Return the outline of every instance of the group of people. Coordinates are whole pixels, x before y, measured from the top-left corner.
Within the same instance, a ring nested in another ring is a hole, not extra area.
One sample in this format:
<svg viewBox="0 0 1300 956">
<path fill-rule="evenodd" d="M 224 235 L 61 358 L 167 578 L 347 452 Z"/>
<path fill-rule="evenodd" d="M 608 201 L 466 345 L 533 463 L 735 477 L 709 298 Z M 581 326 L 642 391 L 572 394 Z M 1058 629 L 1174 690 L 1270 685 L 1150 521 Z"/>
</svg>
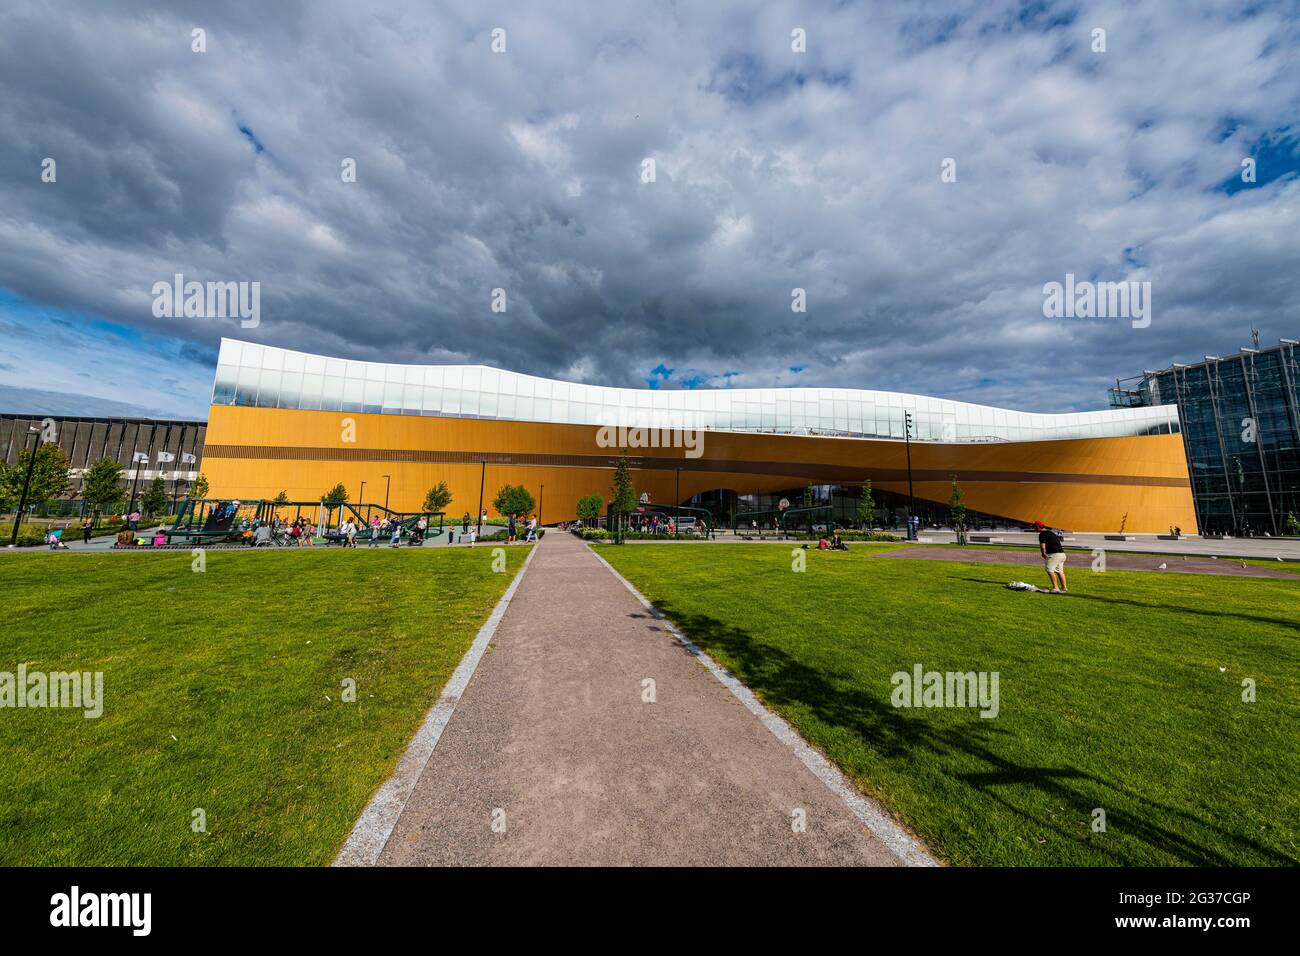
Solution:
<svg viewBox="0 0 1300 956">
<path fill-rule="evenodd" d="M 845 551 L 849 550 L 848 546 L 836 531 L 829 536 L 824 533 L 820 538 L 818 544 L 818 550 L 824 550 Z"/>
<path fill-rule="evenodd" d="M 538 540 L 537 530 L 538 526 L 538 520 L 536 515 L 531 515 L 524 524 L 526 533 L 525 542 L 534 542 Z M 518 541 L 519 526 L 515 515 L 510 515 L 508 519 L 507 536 L 507 541 L 511 543 Z"/>
<path fill-rule="evenodd" d="M 255 547 L 270 546 L 275 544 L 302 547 L 314 547 L 317 528 L 306 516 L 300 516 L 291 522 L 284 522 L 277 515 L 268 522 L 260 519 L 251 520 L 245 519 L 240 523 L 239 532 L 241 539 L 250 546 Z"/>
</svg>

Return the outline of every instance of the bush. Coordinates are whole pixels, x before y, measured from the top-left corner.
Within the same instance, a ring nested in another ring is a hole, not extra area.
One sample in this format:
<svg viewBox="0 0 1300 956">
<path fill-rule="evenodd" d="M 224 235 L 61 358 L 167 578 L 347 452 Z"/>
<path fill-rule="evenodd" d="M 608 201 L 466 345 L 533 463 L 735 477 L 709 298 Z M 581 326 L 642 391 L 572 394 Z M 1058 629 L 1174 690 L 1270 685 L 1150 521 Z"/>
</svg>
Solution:
<svg viewBox="0 0 1300 956">
<path fill-rule="evenodd" d="M 484 535 L 476 539 L 480 542 L 503 542 L 508 540 L 509 535 L 507 530 L 503 530 Z M 522 541 L 526 536 L 526 532 L 521 529 L 516 536 L 518 540 Z M 545 534 L 547 529 L 539 528 L 538 533 L 539 541 Z M 457 534 L 460 535 L 459 526 L 457 526 Z"/>
<path fill-rule="evenodd" d="M 610 534 L 608 530 L 603 528 L 583 528 L 581 529 L 574 529 L 573 533 L 583 540 L 606 540 L 610 538 Z"/>
</svg>

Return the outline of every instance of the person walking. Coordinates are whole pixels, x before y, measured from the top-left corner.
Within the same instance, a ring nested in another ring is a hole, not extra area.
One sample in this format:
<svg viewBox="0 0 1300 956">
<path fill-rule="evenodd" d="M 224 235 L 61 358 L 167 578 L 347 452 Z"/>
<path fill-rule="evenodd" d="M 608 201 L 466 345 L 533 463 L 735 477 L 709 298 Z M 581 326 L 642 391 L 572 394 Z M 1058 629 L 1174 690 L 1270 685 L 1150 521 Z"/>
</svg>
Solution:
<svg viewBox="0 0 1300 956">
<path fill-rule="evenodd" d="M 93 516 L 87 516 L 82 526 L 83 539 L 83 543 L 88 544 L 90 543 L 92 537 L 93 521 Z"/>
<path fill-rule="evenodd" d="M 1061 538 L 1055 531 L 1048 529 L 1042 521 L 1035 521 L 1034 526 L 1039 533 L 1040 552 L 1043 556 L 1045 569 L 1051 583 L 1051 593 L 1068 593 L 1065 570 L 1066 556 Z"/>
<path fill-rule="evenodd" d="M 517 528 L 516 518 L 514 514 L 511 514 L 508 519 L 508 543 L 512 543 L 516 540 Z"/>
</svg>

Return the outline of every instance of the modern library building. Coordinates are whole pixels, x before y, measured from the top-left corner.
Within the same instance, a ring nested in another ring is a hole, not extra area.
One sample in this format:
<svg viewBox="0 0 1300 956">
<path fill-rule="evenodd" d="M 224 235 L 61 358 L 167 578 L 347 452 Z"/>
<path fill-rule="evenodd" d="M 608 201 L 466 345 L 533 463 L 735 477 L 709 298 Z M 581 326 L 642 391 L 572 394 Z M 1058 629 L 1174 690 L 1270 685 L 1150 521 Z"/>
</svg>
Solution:
<svg viewBox="0 0 1300 956">
<path fill-rule="evenodd" d="M 954 474 L 977 520 L 1018 524 L 1037 520 L 1075 531 L 1164 533 L 1174 526 L 1193 533 L 1197 524 L 1177 406 L 1154 403 L 1068 414 L 1030 413 L 902 393 L 842 388 L 649 390 L 556 381 L 482 366 L 383 364 L 316 355 L 224 338 L 221 343 L 203 456 L 211 497 L 257 500 L 285 492 L 290 500 L 316 500 L 341 481 L 353 500 L 384 504 L 394 510 L 417 511 L 430 487 L 445 480 L 453 496 L 450 513 L 474 512 L 504 484 L 524 485 L 538 501 L 544 524 L 574 519 L 580 496 L 609 494 L 614 467 L 626 449 L 637 493 L 658 504 L 701 504 L 717 513 L 761 509 L 812 484 L 815 494 L 848 517 L 858 488 L 870 480 L 881 522 L 891 522 L 911 497 L 924 521 L 943 522 Z"/>
</svg>

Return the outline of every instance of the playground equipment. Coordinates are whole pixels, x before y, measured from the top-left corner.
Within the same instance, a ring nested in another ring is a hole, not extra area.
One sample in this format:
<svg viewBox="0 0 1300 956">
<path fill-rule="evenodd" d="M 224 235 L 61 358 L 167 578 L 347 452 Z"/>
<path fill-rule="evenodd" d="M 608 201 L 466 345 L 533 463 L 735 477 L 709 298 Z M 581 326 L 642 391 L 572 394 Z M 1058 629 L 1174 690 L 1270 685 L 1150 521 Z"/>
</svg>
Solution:
<svg viewBox="0 0 1300 956">
<path fill-rule="evenodd" d="M 671 518 L 674 528 L 674 537 L 680 537 L 682 533 L 693 533 L 706 537 L 712 537 L 714 533 L 712 514 L 707 509 L 688 506 L 642 503 L 624 516 L 623 530 L 639 530 L 633 525 L 642 518 L 647 521 L 656 516 L 660 518 L 659 529 L 667 537 L 666 524 Z M 607 509 L 606 526 L 612 530 L 617 529 L 611 502 Z"/>
<path fill-rule="evenodd" d="M 377 504 L 363 503 L 330 504 L 319 500 L 280 502 L 265 500 L 247 502 L 229 499 L 187 499 L 178 511 L 175 523 L 163 533 L 168 544 L 177 539 L 194 544 L 238 540 L 253 526 L 278 520 L 288 523 L 304 516 L 318 528 L 317 537 L 326 540 L 338 540 L 338 528 L 349 516 L 359 525 L 358 540 L 368 540 L 371 535 L 371 517 L 389 518 L 397 521 L 403 526 L 403 537 L 407 537 L 422 517 L 428 521 L 426 535 L 441 534 L 445 512 L 396 512 Z"/>
<path fill-rule="evenodd" d="M 827 505 L 773 510 L 738 512 L 732 518 L 732 533 L 753 535 L 761 538 L 765 535 L 776 537 L 785 537 L 806 529 L 811 534 L 821 525 L 829 535 L 834 529 L 833 507 Z"/>
<path fill-rule="evenodd" d="M 734 533 L 760 537 L 768 536 L 777 537 L 783 537 L 784 533 L 781 522 L 784 512 L 774 509 L 746 511 L 733 513 L 731 524 L 731 528 Z"/>
</svg>

